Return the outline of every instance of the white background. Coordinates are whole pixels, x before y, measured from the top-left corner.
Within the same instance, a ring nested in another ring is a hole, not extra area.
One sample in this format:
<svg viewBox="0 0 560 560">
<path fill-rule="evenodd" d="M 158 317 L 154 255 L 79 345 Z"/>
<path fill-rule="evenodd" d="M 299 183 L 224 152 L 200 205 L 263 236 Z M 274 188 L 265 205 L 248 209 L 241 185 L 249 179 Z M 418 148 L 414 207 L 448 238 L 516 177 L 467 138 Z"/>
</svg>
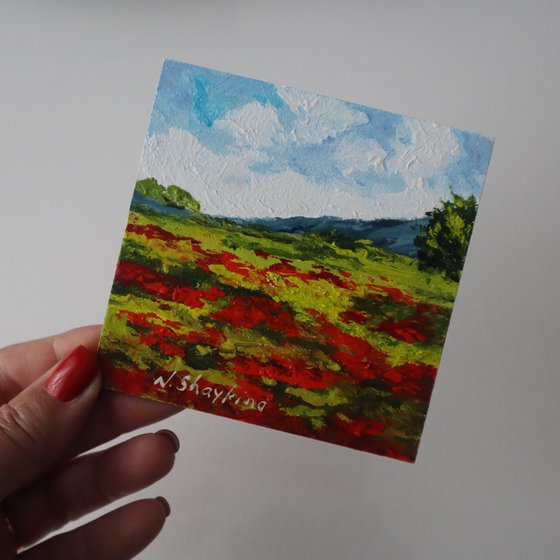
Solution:
<svg viewBox="0 0 560 560">
<path fill-rule="evenodd" d="M 176 430 L 183 442 L 174 473 L 145 495 L 167 495 L 174 511 L 160 537 L 140 558 L 205 560 L 370 559 L 378 560 L 557 559 L 560 553 L 560 333 L 558 191 L 560 10 L 558 1 L 417 0 L 364 2 L 134 1 L 125 2 L 3 1 L 0 6 L 0 260 L 1 266 L 0 345 L 41 336 L 103 319 L 161 62 L 167 57 L 313 91 L 494 136 L 495 149 L 416 466 L 195 412 L 186 412 L 163 424 Z"/>
</svg>

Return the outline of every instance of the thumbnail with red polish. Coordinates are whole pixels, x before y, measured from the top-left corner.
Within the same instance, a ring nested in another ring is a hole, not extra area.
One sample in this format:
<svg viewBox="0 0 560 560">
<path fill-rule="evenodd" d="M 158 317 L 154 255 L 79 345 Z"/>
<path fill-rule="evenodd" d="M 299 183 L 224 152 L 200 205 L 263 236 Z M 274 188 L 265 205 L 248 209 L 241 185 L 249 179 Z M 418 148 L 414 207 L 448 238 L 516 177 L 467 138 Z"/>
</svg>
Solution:
<svg viewBox="0 0 560 560">
<path fill-rule="evenodd" d="M 97 373 L 98 367 L 97 357 L 83 346 L 78 346 L 64 359 L 59 363 L 49 378 L 46 385 L 46 391 L 59 401 L 68 402 L 76 398 L 85 391 Z"/>
</svg>

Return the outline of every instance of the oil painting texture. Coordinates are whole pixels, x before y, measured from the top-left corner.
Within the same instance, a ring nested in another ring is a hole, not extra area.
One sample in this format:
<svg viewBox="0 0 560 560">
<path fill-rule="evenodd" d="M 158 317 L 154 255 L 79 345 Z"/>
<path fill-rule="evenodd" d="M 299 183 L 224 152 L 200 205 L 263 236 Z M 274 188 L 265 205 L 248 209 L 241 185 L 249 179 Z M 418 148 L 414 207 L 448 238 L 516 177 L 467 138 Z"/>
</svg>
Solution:
<svg viewBox="0 0 560 560">
<path fill-rule="evenodd" d="M 415 460 L 492 149 L 491 138 L 295 89 L 173 61 L 165 61 L 154 103 L 100 343 L 107 388 L 411 462 Z"/>
</svg>

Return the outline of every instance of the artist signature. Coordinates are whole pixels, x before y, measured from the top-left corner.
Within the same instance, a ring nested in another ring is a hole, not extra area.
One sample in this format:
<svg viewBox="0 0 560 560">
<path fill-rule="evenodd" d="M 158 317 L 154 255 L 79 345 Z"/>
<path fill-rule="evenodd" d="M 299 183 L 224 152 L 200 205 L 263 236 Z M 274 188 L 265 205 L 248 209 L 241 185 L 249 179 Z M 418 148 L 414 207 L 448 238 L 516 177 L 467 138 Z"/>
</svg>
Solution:
<svg viewBox="0 0 560 560">
<path fill-rule="evenodd" d="M 251 397 L 240 395 L 234 391 L 239 388 L 236 384 L 226 392 L 226 388 L 222 386 L 210 385 L 200 374 L 193 380 L 190 374 L 180 376 L 178 371 L 174 371 L 166 378 L 160 376 L 155 380 L 153 384 L 164 389 L 172 389 L 181 392 L 191 392 L 197 395 L 205 396 L 215 404 L 219 401 L 224 405 L 228 403 L 246 408 L 252 408 L 262 413 L 265 409 L 267 404 L 267 400 L 256 401 Z"/>
</svg>

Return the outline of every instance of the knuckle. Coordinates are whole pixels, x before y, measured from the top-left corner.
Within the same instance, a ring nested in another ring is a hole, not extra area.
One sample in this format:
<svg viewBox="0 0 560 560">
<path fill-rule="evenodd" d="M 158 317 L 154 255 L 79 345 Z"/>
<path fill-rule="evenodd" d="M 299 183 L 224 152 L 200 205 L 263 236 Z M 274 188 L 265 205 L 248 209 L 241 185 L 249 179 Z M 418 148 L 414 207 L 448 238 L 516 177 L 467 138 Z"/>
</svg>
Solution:
<svg viewBox="0 0 560 560">
<path fill-rule="evenodd" d="M 2 447 L 3 451 L 14 453 L 26 459 L 34 462 L 39 460 L 43 456 L 46 449 L 45 444 L 46 439 L 36 427 L 41 424 L 35 421 L 35 414 L 33 410 L 28 407 L 21 408 L 10 403 L 6 403 L 0 407 L 0 441 L 4 440 Z"/>
</svg>

